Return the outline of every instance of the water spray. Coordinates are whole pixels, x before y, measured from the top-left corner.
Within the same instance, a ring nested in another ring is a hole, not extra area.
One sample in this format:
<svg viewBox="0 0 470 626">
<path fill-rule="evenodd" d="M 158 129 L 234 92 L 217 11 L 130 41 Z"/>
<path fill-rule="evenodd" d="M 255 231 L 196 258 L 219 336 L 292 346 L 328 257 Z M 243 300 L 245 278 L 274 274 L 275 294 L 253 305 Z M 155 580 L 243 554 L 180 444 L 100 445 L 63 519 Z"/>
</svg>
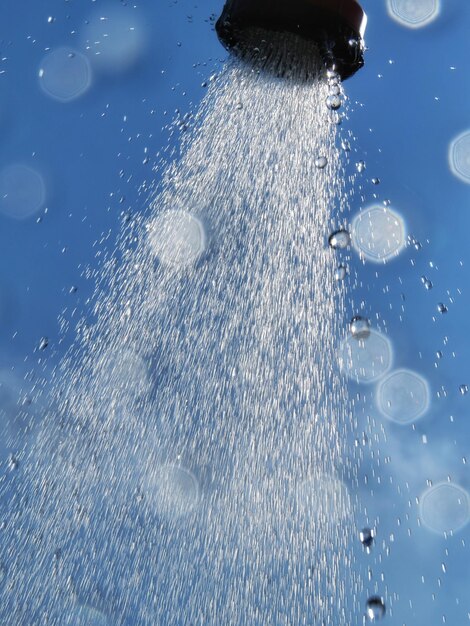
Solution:
<svg viewBox="0 0 470 626">
<path fill-rule="evenodd" d="M 267 37 L 276 33 L 289 33 L 309 42 L 316 44 L 327 68 L 335 70 L 343 80 L 353 75 L 364 63 L 364 37 L 367 20 L 366 14 L 356 0 L 227 0 L 222 13 L 216 25 L 217 34 L 225 47 L 239 56 L 250 57 L 251 52 Z M 281 46 L 279 38 L 273 36 L 271 46 Z"/>
</svg>

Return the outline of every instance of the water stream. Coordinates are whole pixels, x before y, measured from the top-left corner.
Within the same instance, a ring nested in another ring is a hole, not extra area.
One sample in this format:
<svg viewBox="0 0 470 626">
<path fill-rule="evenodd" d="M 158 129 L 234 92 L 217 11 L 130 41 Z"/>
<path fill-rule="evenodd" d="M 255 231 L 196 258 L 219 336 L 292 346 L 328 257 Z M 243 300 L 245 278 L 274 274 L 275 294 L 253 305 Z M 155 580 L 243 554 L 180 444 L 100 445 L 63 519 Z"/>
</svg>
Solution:
<svg viewBox="0 0 470 626">
<path fill-rule="evenodd" d="M 11 493 L 3 527 L 8 593 L 0 615 L 3 624 L 99 624 L 253 626 L 348 625 L 354 621 L 359 584 L 353 568 L 354 503 L 344 481 L 350 470 L 346 461 L 350 416 L 346 385 L 338 371 L 336 352 L 342 333 L 344 294 L 338 284 L 338 258 L 328 244 L 334 214 L 345 202 L 341 153 L 336 144 L 336 113 L 326 103 L 339 96 L 341 86 L 327 77 L 313 48 L 300 67 L 287 57 L 265 59 L 261 49 L 254 66 L 231 58 L 210 87 L 193 124 L 185 134 L 179 159 L 167 165 L 162 184 L 149 203 L 148 211 L 126 226 L 116 250 L 103 265 L 91 315 L 79 326 L 77 340 L 54 376 L 52 401 L 32 452 L 20 467 L 22 473 L 2 486 Z M 267 62 L 272 72 L 256 71 Z"/>
</svg>

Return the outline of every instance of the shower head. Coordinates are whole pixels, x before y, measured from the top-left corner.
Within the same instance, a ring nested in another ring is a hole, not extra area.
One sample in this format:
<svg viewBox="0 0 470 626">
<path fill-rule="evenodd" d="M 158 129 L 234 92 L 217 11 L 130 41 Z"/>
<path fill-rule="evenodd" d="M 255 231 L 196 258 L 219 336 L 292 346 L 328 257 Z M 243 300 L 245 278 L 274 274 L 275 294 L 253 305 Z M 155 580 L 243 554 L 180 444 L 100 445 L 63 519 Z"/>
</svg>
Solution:
<svg viewBox="0 0 470 626">
<path fill-rule="evenodd" d="M 363 66 L 364 36 L 367 18 L 363 10 L 356 0 L 227 0 L 222 13 L 216 25 L 217 35 L 226 48 L 238 54 L 244 55 L 257 44 L 253 37 L 253 32 L 284 32 L 298 35 L 302 38 L 316 43 L 326 65 L 336 70 L 342 79 L 346 79 Z"/>
</svg>

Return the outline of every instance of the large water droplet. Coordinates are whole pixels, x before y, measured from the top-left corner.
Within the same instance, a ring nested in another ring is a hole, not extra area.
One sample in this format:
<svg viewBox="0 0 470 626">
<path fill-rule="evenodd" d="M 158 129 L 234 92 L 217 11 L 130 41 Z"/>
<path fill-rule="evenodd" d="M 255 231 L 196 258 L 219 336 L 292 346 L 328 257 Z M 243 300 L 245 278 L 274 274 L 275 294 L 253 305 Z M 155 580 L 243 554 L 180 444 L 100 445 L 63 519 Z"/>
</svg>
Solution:
<svg viewBox="0 0 470 626">
<path fill-rule="evenodd" d="M 469 389 L 468 385 L 467 384 L 463 384 L 459 386 L 459 390 L 461 394 L 461 395 L 465 395 L 468 393 Z"/>
<path fill-rule="evenodd" d="M 367 339 L 370 335 L 370 322 L 368 319 L 361 316 L 354 316 L 350 323 L 350 330 L 353 337 L 357 339 Z"/>
<path fill-rule="evenodd" d="M 373 546 L 374 538 L 375 534 L 373 530 L 369 528 L 365 528 L 361 530 L 359 534 L 359 538 L 362 544 L 365 548 L 369 549 Z"/>
<path fill-rule="evenodd" d="M 339 229 L 341 230 L 336 231 L 330 235 L 329 240 L 329 244 L 331 248 L 336 249 L 345 249 L 349 246 L 351 242 L 351 238 L 349 232 L 343 229 Z"/>
<path fill-rule="evenodd" d="M 329 95 L 327 98 L 326 103 L 327 107 L 331 110 L 338 110 L 341 106 L 341 99 L 339 95 Z"/>
<path fill-rule="evenodd" d="M 366 607 L 367 609 L 366 613 L 369 620 L 374 621 L 378 620 L 384 617 L 386 610 L 384 601 L 381 597 L 377 596 L 373 596 L 368 599 Z"/>
<path fill-rule="evenodd" d="M 341 89 L 338 83 L 332 83 L 330 86 L 329 91 L 329 95 L 334 96 L 338 95 L 338 97 L 341 93 Z"/>
<path fill-rule="evenodd" d="M 437 309 L 439 313 L 444 314 L 448 312 L 448 310 L 447 306 L 443 303 L 439 303 L 437 306 Z"/>
<path fill-rule="evenodd" d="M 316 159 L 315 164 L 316 168 L 320 169 L 324 169 L 326 166 L 328 162 L 327 158 L 324 156 L 320 156 Z"/>
<path fill-rule="evenodd" d="M 356 164 L 356 168 L 359 173 L 361 173 L 365 171 L 366 167 L 366 163 L 362 160 Z"/>
<path fill-rule="evenodd" d="M 336 281 L 340 281 L 344 280 L 347 274 L 347 266 L 343 265 L 339 265 L 335 272 L 335 279 Z"/>
<path fill-rule="evenodd" d="M 433 288 L 433 284 L 431 280 L 425 276 L 422 276 L 421 279 L 422 283 L 427 290 L 431 290 Z"/>
</svg>

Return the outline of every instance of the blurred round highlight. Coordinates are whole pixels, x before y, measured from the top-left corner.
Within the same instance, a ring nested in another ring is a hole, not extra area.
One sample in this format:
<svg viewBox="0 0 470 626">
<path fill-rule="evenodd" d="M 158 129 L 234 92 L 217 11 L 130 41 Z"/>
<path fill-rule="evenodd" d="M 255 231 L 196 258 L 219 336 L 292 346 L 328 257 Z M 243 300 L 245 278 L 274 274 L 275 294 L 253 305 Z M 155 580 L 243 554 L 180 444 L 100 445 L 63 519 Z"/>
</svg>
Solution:
<svg viewBox="0 0 470 626">
<path fill-rule="evenodd" d="M 345 519 L 351 514 L 352 508 L 350 496 L 346 485 L 340 480 L 332 476 L 324 474 L 315 476 L 309 478 L 298 485 L 296 495 L 296 512 L 299 519 L 305 523 L 322 524 L 335 523 Z"/>
<path fill-rule="evenodd" d="M 109 74 L 116 74 L 124 72 L 134 67 L 144 54 L 148 39 L 146 26 L 142 18 L 135 14 L 135 10 L 127 7 L 108 3 L 100 8 L 100 12 L 92 16 L 84 32 L 84 39 L 83 44 L 94 67 L 99 71 Z"/>
<path fill-rule="evenodd" d="M 359 383 L 372 383 L 383 377 L 390 369 L 392 365 L 392 348 L 391 343 L 387 337 L 375 330 L 371 329 L 368 337 L 364 339 L 359 339 L 351 335 L 344 340 L 339 349 L 338 358 L 340 369 L 344 373 L 351 379 Z"/>
<path fill-rule="evenodd" d="M 387 6 L 389 15 L 402 26 L 415 29 L 425 27 L 436 19 L 440 13 L 440 0 L 387 0 Z"/>
<path fill-rule="evenodd" d="M 53 98 L 64 103 L 69 102 L 79 97 L 85 93 L 91 85 L 92 75 L 90 64 L 86 56 L 71 48 L 67 47 L 60 47 L 46 54 L 41 64 L 39 71 L 39 82 L 44 93 Z"/>
<path fill-rule="evenodd" d="M 105 353 L 97 362 L 95 372 L 95 376 L 99 381 L 102 388 L 110 392 L 114 392 L 119 396 L 124 394 L 126 398 L 137 398 L 142 396 L 149 392 L 151 385 L 147 368 L 145 361 L 131 349 L 124 348 L 111 352 Z"/>
<path fill-rule="evenodd" d="M 387 207 L 373 206 L 358 213 L 354 218 L 351 227 L 351 237 L 353 246 L 362 259 L 378 263 L 383 263 L 399 255 L 406 245 L 406 229 L 404 219 L 396 212 Z"/>
<path fill-rule="evenodd" d="M 89 606 L 78 604 L 64 617 L 64 626 L 110 626 L 110 622 L 105 614 Z"/>
<path fill-rule="evenodd" d="M 454 175 L 465 183 L 470 184 L 470 130 L 467 130 L 454 139 L 449 146 L 449 164 L 451 170 Z"/>
<path fill-rule="evenodd" d="M 20 220 L 25 219 L 33 215 L 43 207 L 46 197 L 46 190 L 44 181 L 41 175 L 35 170 L 22 164 L 13 164 L 3 169 L 0 173 L 0 212 L 6 216 Z"/>
<path fill-rule="evenodd" d="M 206 247 L 206 237 L 203 225 L 200 221 L 188 212 L 180 210 L 176 210 L 161 213 L 151 225 L 149 229 L 150 244 L 155 254 L 164 265 L 176 267 L 185 267 L 194 263 L 204 251 Z"/>
<path fill-rule="evenodd" d="M 143 487 L 143 492 L 149 506 L 156 509 L 157 514 L 167 519 L 178 519 L 186 516 L 196 509 L 200 500 L 200 489 L 198 480 L 191 471 L 181 466 L 172 464 L 164 464 L 146 474 Z"/>
<path fill-rule="evenodd" d="M 430 393 L 428 384 L 426 380 L 418 374 L 409 370 L 402 369 L 393 372 L 379 383 L 377 394 L 377 404 L 382 414 L 390 420 L 403 425 L 411 423 L 423 416 L 428 411 L 430 399 Z"/>
<path fill-rule="evenodd" d="M 430 488 L 421 495 L 420 502 L 420 518 L 423 524 L 430 530 L 439 534 L 444 534 L 458 531 L 468 524 L 470 517 L 470 497 L 467 491 L 461 487 L 455 484 L 447 482 L 442 482 Z"/>
</svg>

